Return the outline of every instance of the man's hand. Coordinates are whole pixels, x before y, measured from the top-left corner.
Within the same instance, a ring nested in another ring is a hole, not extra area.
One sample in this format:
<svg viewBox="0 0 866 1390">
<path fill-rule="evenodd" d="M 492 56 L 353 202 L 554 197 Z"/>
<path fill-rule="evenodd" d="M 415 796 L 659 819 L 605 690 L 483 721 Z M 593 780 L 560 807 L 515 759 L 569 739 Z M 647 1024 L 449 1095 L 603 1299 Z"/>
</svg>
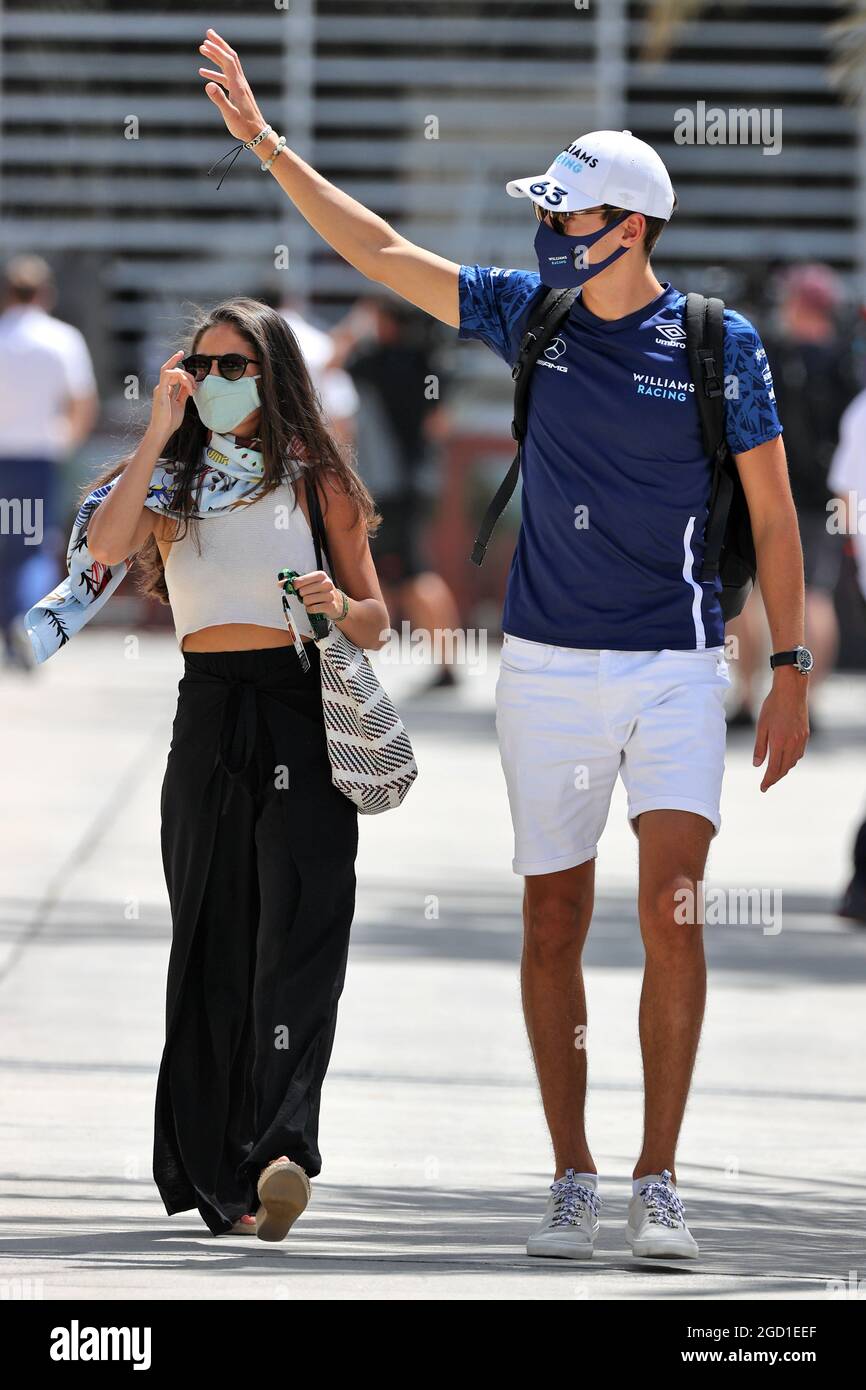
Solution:
<svg viewBox="0 0 866 1390">
<path fill-rule="evenodd" d="M 210 27 L 199 49 L 206 58 L 219 65 L 219 71 L 203 68 L 199 69 L 200 76 L 209 79 L 204 91 L 222 114 L 229 131 L 237 140 L 251 141 L 267 124 L 257 104 L 236 52 Z"/>
<path fill-rule="evenodd" d="M 764 792 L 786 775 L 804 754 L 809 735 L 807 691 L 808 679 L 794 667 L 780 667 L 775 671 L 773 686 L 762 706 L 757 725 L 753 764 L 760 767 L 769 753 L 766 770 L 759 790 Z"/>
</svg>

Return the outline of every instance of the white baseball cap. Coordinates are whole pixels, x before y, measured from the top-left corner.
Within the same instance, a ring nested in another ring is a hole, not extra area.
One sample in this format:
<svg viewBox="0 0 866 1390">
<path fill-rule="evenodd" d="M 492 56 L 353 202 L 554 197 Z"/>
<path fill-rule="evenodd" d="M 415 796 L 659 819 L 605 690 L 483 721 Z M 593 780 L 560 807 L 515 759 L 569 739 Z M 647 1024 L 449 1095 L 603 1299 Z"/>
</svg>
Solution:
<svg viewBox="0 0 866 1390">
<path fill-rule="evenodd" d="M 628 131 L 601 130 L 589 133 L 576 140 L 558 155 L 544 175 L 517 179 L 506 183 L 506 190 L 513 197 L 527 197 L 548 211 L 575 212 L 605 204 L 669 220 L 673 211 L 675 196 L 670 177 L 661 158 L 651 146 Z"/>
</svg>

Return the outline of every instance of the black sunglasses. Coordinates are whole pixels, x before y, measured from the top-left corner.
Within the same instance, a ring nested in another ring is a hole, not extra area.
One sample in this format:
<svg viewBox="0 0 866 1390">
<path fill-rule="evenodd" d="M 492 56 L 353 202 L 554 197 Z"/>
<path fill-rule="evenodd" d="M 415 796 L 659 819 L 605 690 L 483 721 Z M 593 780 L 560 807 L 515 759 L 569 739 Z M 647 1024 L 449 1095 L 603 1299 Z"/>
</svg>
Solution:
<svg viewBox="0 0 866 1390">
<path fill-rule="evenodd" d="M 568 220 L 577 213 L 559 212 L 543 208 L 537 203 L 533 203 L 536 219 L 541 223 L 547 214 L 553 229 L 560 234 L 566 234 Z M 608 205 L 598 205 L 594 207 L 578 210 L 580 215 L 597 212 L 614 210 Z"/>
<path fill-rule="evenodd" d="M 221 376 L 229 380 L 236 380 L 243 376 L 249 364 L 259 365 L 257 361 L 236 352 L 219 355 L 193 354 L 183 359 L 181 366 L 194 377 L 197 382 L 201 382 L 210 374 L 211 363 L 215 361 Z"/>
</svg>

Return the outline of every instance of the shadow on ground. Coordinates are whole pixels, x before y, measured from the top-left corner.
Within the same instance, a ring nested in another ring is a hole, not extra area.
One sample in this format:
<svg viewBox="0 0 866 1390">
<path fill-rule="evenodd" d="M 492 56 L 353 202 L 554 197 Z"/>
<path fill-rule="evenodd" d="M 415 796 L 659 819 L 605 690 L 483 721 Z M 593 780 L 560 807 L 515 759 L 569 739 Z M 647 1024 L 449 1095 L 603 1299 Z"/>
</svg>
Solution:
<svg viewBox="0 0 866 1390">
<path fill-rule="evenodd" d="M 368 874 L 360 881 L 351 950 L 356 958 L 384 952 L 392 959 L 449 960 L 514 963 L 520 958 L 522 928 L 520 886 L 513 880 L 463 884 L 429 882 L 422 893 L 414 879 L 373 879 Z M 800 981 L 861 987 L 866 974 L 866 929 L 840 922 L 834 915 L 835 899 L 819 894 L 783 893 L 782 928 L 709 924 L 703 928 L 710 970 L 736 972 L 739 985 L 764 990 Z M 133 925 L 101 902 L 74 901 L 60 903 L 39 926 L 33 944 L 93 942 L 103 940 L 131 946 L 170 940 L 170 922 L 167 907 L 143 903 L 140 916 Z M 636 969 L 642 966 L 643 955 L 633 894 L 609 892 L 598 898 L 584 959 L 587 967 Z M 28 936 L 26 900 L 0 901 L 0 943 Z M 430 893 L 438 897 L 439 919 L 429 921 L 424 910 Z"/>
<path fill-rule="evenodd" d="M 25 1218 L 15 1216 L 15 1198 L 0 1229 L 4 1277 L 41 1277 L 49 1286 L 53 1261 L 69 1275 L 73 1270 L 127 1271 L 159 1269 L 213 1277 L 238 1274 L 286 1279 L 314 1274 L 355 1279 L 365 1273 L 403 1272 L 426 1275 L 544 1273 L 580 1286 L 592 1298 L 592 1281 L 611 1273 L 634 1278 L 637 1297 L 652 1279 L 654 1297 L 713 1297 L 706 1280 L 734 1281 L 729 1291 L 740 1298 L 797 1292 L 802 1297 L 826 1295 L 828 1280 L 847 1280 L 849 1271 L 863 1266 L 863 1245 L 851 1236 L 862 1222 L 863 1193 L 833 1191 L 825 1184 L 790 1176 L 790 1190 L 782 1197 L 761 1190 L 760 1179 L 741 1177 L 723 1194 L 715 1183 L 690 1182 L 689 1220 L 703 1251 L 698 1261 L 646 1261 L 633 1259 L 625 1244 L 626 1182 L 603 1202 L 601 1236 L 592 1262 L 529 1260 L 524 1253 L 524 1240 L 539 1216 L 540 1175 L 531 1174 L 523 1190 L 478 1188 L 449 1189 L 387 1186 L 331 1188 L 317 1183 L 313 1203 L 285 1244 L 271 1247 L 246 1236 L 212 1239 L 195 1213 L 141 1215 L 153 1188 L 143 1182 L 124 1213 L 99 1217 L 99 1202 L 123 1203 L 123 1193 L 94 1194 L 107 1185 L 103 1176 L 74 1180 L 92 1216 L 86 1232 L 74 1216 L 34 1215 L 32 1194 L 17 1199 L 29 1209 Z"/>
</svg>

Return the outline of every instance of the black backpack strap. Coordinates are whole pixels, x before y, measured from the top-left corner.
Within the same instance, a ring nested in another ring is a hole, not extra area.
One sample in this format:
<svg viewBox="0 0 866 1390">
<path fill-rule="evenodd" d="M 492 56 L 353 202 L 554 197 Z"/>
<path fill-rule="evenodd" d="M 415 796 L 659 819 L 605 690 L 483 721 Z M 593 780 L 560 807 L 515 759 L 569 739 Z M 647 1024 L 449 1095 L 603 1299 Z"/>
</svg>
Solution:
<svg viewBox="0 0 866 1390">
<path fill-rule="evenodd" d="M 539 300 L 533 308 L 522 337 L 512 375 L 515 384 L 512 427 L 512 436 L 521 445 L 526 435 L 528 392 L 532 371 L 538 357 L 550 342 L 569 315 L 577 295 L 577 289 L 549 289 Z"/>
<path fill-rule="evenodd" d="M 514 493 L 520 472 L 522 443 L 525 437 L 527 421 L 528 390 L 533 368 L 538 357 L 568 317 L 577 294 L 577 289 L 550 289 L 541 295 L 531 311 L 521 340 L 512 374 L 515 385 L 511 433 L 517 444 L 517 451 L 508 471 L 487 509 L 478 532 L 470 559 L 479 567 L 482 563 L 494 526 Z"/>
<path fill-rule="evenodd" d="M 725 428 L 724 379 L 724 302 L 691 292 L 686 299 L 685 320 L 688 355 L 697 398 L 704 449 L 713 466 L 712 488 L 706 527 L 701 582 L 711 582 L 718 573 L 729 511 L 734 491 L 734 481 L 730 468 Z"/>
</svg>

